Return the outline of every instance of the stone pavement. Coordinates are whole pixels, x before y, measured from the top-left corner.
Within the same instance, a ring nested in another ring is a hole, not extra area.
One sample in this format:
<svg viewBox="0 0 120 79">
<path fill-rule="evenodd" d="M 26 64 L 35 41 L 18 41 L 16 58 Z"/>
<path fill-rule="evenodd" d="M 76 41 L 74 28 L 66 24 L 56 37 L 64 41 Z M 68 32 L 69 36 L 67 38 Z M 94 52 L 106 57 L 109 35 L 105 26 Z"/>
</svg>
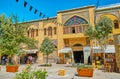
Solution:
<svg viewBox="0 0 120 79">
<path fill-rule="evenodd" d="M 34 64 L 36 65 L 32 65 L 32 66 L 35 70 L 41 68 L 45 68 L 48 73 L 48 77 L 47 75 L 46 79 L 72 79 L 74 76 L 74 79 L 120 79 L 120 73 L 108 72 L 104 72 L 100 70 L 94 69 L 94 72 L 93 77 L 81 77 L 75 76 L 76 72 L 76 68 L 70 67 L 66 67 L 66 64 L 53 64 L 52 67 L 42 67 L 37 65 L 39 64 Z M 16 73 L 12 73 L 8 72 L 5 71 L 5 66 L 2 66 L 0 73 L 0 79 L 14 79 L 14 77 Z M 64 76 L 58 76 L 58 70 L 60 70 L 61 69 L 65 69 L 66 73 L 66 75 Z M 20 65 L 19 69 L 19 73 L 24 67 L 25 69 L 25 65 Z"/>
</svg>

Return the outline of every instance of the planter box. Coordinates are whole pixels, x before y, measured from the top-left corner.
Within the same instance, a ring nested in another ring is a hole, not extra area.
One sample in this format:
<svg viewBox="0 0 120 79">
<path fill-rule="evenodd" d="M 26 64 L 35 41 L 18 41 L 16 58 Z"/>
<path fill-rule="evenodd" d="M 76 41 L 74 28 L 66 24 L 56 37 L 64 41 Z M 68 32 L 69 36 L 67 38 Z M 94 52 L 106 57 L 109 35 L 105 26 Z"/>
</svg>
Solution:
<svg viewBox="0 0 120 79">
<path fill-rule="evenodd" d="M 64 69 L 60 69 L 58 72 L 58 75 L 61 76 L 65 76 L 65 70 Z"/>
<path fill-rule="evenodd" d="M 18 72 L 18 66 L 6 66 L 6 72 Z"/>
<path fill-rule="evenodd" d="M 91 77 L 93 77 L 93 69 L 91 68 L 77 68 L 78 76 Z"/>
</svg>

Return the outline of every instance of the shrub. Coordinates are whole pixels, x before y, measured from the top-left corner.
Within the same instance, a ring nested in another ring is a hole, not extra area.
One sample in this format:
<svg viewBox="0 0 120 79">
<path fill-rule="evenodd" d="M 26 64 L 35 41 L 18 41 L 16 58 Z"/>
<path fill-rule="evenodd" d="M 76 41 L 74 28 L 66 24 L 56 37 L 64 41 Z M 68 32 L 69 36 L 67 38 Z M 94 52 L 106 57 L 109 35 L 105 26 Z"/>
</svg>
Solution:
<svg viewBox="0 0 120 79">
<path fill-rule="evenodd" d="M 41 69 L 34 71 L 32 69 L 30 65 L 29 65 L 20 73 L 16 74 L 15 79 L 45 79 L 47 72 Z"/>
<path fill-rule="evenodd" d="M 94 68 L 90 65 L 80 65 L 78 66 L 76 67 L 78 68 Z"/>
</svg>

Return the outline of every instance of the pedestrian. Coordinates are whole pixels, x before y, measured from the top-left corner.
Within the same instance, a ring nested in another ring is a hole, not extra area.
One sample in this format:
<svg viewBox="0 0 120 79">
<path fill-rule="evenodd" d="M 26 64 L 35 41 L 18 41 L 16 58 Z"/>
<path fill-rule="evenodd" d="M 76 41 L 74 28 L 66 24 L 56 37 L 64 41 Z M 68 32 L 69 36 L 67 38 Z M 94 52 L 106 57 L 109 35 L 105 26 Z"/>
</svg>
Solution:
<svg viewBox="0 0 120 79">
<path fill-rule="evenodd" d="M 2 65 L 5 65 L 6 63 L 6 59 L 4 55 L 2 58 Z"/>
<path fill-rule="evenodd" d="M 91 59 L 89 55 L 88 60 L 88 65 L 92 64 L 91 63 Z"/>
<path fill-rule="evenodd" d="M 100 66 L 102 63 L 102 59 L 99 55 L 98 59 L 100 62 Z"/>
<path fill-rule="evenodd" d="M 24 64 L 26 64 L 28 59 L 28 57 L 26 56 L 24 56 Z"/>
</svg>

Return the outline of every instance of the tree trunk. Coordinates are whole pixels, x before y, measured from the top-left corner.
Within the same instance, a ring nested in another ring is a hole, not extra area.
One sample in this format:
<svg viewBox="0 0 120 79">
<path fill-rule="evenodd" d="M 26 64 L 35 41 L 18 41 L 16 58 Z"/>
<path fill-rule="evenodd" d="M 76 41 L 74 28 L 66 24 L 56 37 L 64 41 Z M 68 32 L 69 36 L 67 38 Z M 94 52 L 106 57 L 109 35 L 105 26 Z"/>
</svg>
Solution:
<svg viewBox="0 0 120 79">
<path fill-rule="evenodd" d="M 0 53 L 0 56 L 0 64 L 2 60 L 1 59 L 2 59 L 1 56 L 2 57 Z"/>
<path fill-rule="evenodd" d="M 46 63 L 48 63 L 48 54 L 47 56 L 46 60 L 47 58 Z"/>
<path fill-rule="evenodd" d="M 104 62 L 104 66 L 106 62 L 105 56 L 106 44 L 105 47 L 102 49 L 104 50 L 103 52 Z"/>
</svg>

